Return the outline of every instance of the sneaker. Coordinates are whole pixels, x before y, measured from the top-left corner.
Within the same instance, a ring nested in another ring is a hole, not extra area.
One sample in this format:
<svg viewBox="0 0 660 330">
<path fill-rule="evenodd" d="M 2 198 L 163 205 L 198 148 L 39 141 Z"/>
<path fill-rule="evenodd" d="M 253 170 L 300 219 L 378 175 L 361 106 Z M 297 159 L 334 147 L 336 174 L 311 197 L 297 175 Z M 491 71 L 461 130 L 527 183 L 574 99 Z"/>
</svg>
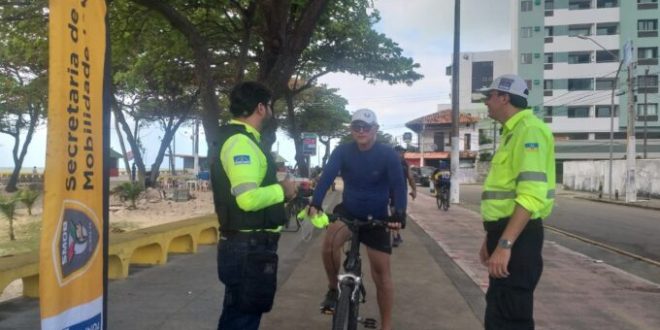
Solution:
<svg viewBox="0 0 660 330">
<path fill-rule="evenodd" d="M 323 301 L 320 306 L 321 313 L 326 314 L 334 314 L 338 298 L 338 290 L 336 289 L 329 289 Z"/>
<path fill-rule="evenodd" d="M 393 238 L 392 246 L 394 247 L 398 247 L 402 242 L 401 236 L 399 235 L 398 235 Z"/>
</svg>

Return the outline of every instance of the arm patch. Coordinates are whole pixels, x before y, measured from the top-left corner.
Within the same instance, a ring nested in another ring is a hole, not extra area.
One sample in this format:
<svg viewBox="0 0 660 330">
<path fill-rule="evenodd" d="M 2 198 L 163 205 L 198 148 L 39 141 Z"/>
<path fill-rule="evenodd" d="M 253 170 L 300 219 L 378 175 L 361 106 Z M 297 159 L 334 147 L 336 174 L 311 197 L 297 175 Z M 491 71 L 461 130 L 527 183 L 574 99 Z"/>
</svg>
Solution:
<svg viewBox="0 0 660 330">
<path fill-rule="evenodd" d="M 249 155 L 237 155 L 233 157 L 234 163 L 234 165 L 244 165 L 251 164 L 251 160 Z"/>
</svg>

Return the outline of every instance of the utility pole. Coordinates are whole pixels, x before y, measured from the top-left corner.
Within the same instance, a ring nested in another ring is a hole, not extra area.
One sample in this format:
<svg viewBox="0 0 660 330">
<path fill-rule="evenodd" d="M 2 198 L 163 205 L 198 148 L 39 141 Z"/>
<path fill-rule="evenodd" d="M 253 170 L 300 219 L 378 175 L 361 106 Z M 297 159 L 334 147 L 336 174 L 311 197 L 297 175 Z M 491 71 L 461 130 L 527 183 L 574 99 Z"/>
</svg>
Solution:
<svg viewBox="0 0 660 330">
<path fill-rule="evenodd" d="M 452 134 L 451 141 L 452 145 L 451 154 L 451 173 L 452 179 L 450 199 L 452 203 L 459 203 L 459 194 L 460 192 L 458 179 L 459 163 L 459 145 L 460 141 L 459 136 L 459 110 L 459 100 L 460 48 L 460 0 L 455 0 L 454 15 L 454 34 L 452 74 Z"/>
<path fill-rule="evenodd" d="M 422 128 L 421 132 L 418 137 L 418 141 L 420 153 L 420 168 L 424 166 L 425 166 L 424 151 L 424 144 L 423 140 L 425 128 L 425 120 L 423 116 L 422 121 Z"/>
<path fill-rule="evenodd" d="M 627 79 L 628 87 L 627 101 L 628 113 L 627 142 L 627 156 L 626 163 L 627 167 L 626 184 L 626 202 L 636 202 L 636 196 L 637 192 L 635 179 L 636 177 L 636 145 L 635 128 L 636 114 L 634 110 L 633 71 L 633 65 L 632 61 L 629 61 L 628 66 L 628 75 Z"/>
<path fill-rule="evenodd" d="M 647 110 L 648 104 L 648 83 L 649 67 L 647 67 L 645 71 L 644 84 L 644 129 L 643 134 L 644 138 L 643 149 L 643 158 L 647 160 L 647 118 L 648 114 Z"/>
</svg>

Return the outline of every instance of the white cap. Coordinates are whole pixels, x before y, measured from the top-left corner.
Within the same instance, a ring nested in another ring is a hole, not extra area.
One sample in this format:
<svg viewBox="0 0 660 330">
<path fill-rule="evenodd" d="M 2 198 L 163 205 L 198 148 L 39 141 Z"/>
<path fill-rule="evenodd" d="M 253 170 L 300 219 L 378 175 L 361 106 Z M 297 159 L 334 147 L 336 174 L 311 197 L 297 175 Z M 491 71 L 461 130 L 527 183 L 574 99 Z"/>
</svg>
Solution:
<svg viewBox="0 0 660 330">
<path fill-rule="evenodd" d="M 496 90 L 508 93 L 522 97 L 527 100 L 529 92 L 527 84 L 522 78 L 516 75 L 510 74 L 506 74 L 496 78 L 489 87 L 483 88 L 478 91 L 482 93 L 486 94 L 492 90 Z"/>
<path fill-rule="evenodd" d="M 377 120 L 376 115 L 372 110 L 368 109 L 364 108 L 366 109 L 360 109 L 353 113 L 351 122 L 360 121 L 362 121 L 370 125 L 377 125 Z"/>
</svg>

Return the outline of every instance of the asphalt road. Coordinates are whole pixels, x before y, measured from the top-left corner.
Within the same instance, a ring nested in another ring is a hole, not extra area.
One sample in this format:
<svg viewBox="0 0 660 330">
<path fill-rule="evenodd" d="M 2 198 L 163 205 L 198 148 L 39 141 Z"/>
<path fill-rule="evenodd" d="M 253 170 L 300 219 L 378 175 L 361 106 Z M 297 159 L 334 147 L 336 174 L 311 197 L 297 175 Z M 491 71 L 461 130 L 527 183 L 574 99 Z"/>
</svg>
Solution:
<svg viewBox="0 0 660 330">
<path fill-rule="evenodd" d="M 567 197 L 558 196 L 553 212 L 549 218 L 545 220 L 546 224 L 617 248 L 638 255 L 660 262 L 660 211 L 599 203 Z M 461 186 L 461 202 L 467 204 L 472 208 L 480 203 L 481 186 L 476 185 Z"/>
</svg>

